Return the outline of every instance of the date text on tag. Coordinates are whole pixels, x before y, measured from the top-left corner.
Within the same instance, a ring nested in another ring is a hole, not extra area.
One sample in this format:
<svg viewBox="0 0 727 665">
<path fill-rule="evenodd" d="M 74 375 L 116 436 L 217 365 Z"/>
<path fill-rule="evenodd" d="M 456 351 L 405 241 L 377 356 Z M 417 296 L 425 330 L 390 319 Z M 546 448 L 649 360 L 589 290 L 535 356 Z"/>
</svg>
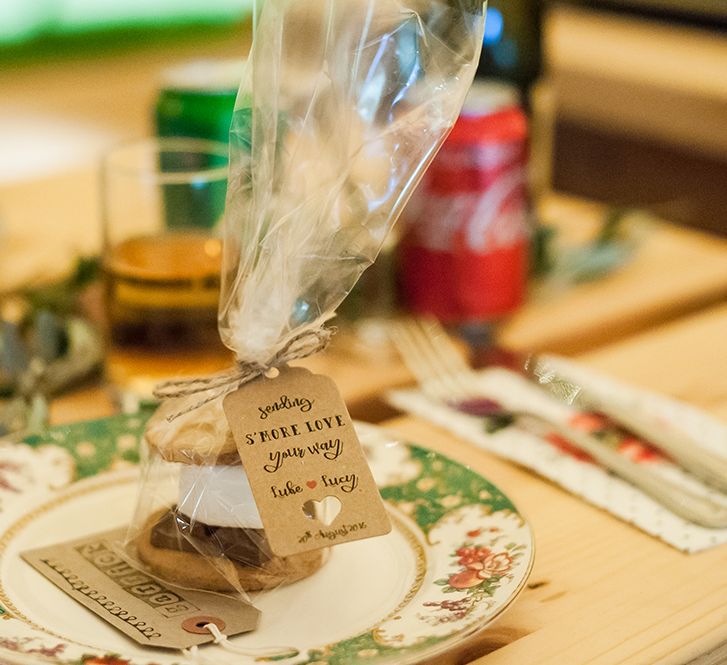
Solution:
<svg viewBox="0 0 727 665">
<path fill-rule="evenodd" d="M 271 550 L 280 557 L 389 533 L 391 524 L 344 403 L 333 381 L 328 377 L 312 374 L 308 369 L 283 367 L 276 378 L 259 377 L 224 398 L 224 409 L 253 492 Z"/>
</svg>

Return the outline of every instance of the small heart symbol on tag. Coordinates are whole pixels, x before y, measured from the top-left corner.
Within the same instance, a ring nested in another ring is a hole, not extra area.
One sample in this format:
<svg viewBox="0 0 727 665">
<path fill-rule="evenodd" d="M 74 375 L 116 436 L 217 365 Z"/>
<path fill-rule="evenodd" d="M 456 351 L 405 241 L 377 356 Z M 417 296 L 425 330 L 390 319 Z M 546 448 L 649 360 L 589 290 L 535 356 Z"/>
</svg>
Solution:
<svg viewBox="0 0 727 665">
<path fill-rule="evenodd" d="M 310 480 L 306 482 L 306 484 L 310 489 L 314 489 L 317 486 L 317 482 L 314 480 Z"/>
<path fill-rule="evenodd" d="M 340 512 L 342 507 L 341 501 L 336 496 L 328 496 L 320 501 L 308 500 L 303 504 L 302 509 L 305 515 L 310 519 L 315 519 L 321 522 L 327 526 L 331 524 L 336 518 Z"/>
</svg>

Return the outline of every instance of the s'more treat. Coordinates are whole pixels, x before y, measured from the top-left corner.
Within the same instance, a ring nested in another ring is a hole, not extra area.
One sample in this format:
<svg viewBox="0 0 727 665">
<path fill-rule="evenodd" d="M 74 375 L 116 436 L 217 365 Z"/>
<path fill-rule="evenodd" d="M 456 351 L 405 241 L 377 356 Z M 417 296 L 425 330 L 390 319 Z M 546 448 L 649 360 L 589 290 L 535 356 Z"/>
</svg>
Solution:
<svg viewBox="0 0 727 665">
<path fill-rule="evenodd" d="M 155 512 L 147 520 L 136 542 L 138 556 L 155 574 L 178 585 L 215 591 L 225 591 L 240 588 L 246 591 L 269 589 L 308 577 L 323 565 L 327 552 L 319 550 L 280 558 L 271 552 L 253 495 L 219 398 L 169 422 L 165 418 L 180 407 L 178 399 L 163 404 L 149 422 L 145 434 L 150 454 L 160 456 L 165 462 L 180 464 L 177 503 L 168 509 Z"/>
</svg>

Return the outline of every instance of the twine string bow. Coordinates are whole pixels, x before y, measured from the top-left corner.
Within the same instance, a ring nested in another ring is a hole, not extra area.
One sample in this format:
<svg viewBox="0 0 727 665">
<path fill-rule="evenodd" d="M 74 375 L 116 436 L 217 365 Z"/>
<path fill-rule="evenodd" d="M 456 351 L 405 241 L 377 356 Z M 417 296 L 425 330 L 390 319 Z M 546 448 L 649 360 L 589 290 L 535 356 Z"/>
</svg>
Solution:
<svg viewBox="0 0 727 665">
<path fill-rule="evenodd" d="M 206 376 L 165 381 L 155 387 L 153 394 L 159 400 L 186 397 L 212 391 L 209 395 L 187 407 L 166 417 L 169 422 L 235 390 L 272 369 L 280 367 L 291 361 L 308 357 L 325 349 L 328 345 L 335 329 L 323 327 L 304 331 L 293 337 L 265 363 L 242 361 L 238 361 L 235 366 L 227 370 Z"/>
</svg>

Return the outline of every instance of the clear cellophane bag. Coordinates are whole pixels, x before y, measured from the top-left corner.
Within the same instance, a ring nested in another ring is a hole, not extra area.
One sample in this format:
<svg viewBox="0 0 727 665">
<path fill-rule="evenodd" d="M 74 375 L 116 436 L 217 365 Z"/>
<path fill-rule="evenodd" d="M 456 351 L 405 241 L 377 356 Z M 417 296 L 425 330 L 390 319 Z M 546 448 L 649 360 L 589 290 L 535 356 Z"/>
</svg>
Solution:
<svg viewBox="0 0 727 665">
<path fill-rule="evenodd" d="M 219 324 L 222 339 L 240 364 L 265 367 L 303 333 L 319 331 L 378 253 L 386 235 L 456 119 L 473 77 L 483 37 L 483 2 L 463 0 L 266 0 L 254 17 L 253 44 L 238 96 L 230 134 L 230 169 L 225 220 L 225 242 Z M 127 541 L 129 551 L 148 571 L 169 582 L 192 588 L 248 594 L 267 591 L 314 574 L 326 562 L 325 550 L 283 558 L 272 554 L 221 404 L 225 390 L 208 387 L 196 393 L 165 400 L 148 425 L 140 494 Z"/>
</svg>

